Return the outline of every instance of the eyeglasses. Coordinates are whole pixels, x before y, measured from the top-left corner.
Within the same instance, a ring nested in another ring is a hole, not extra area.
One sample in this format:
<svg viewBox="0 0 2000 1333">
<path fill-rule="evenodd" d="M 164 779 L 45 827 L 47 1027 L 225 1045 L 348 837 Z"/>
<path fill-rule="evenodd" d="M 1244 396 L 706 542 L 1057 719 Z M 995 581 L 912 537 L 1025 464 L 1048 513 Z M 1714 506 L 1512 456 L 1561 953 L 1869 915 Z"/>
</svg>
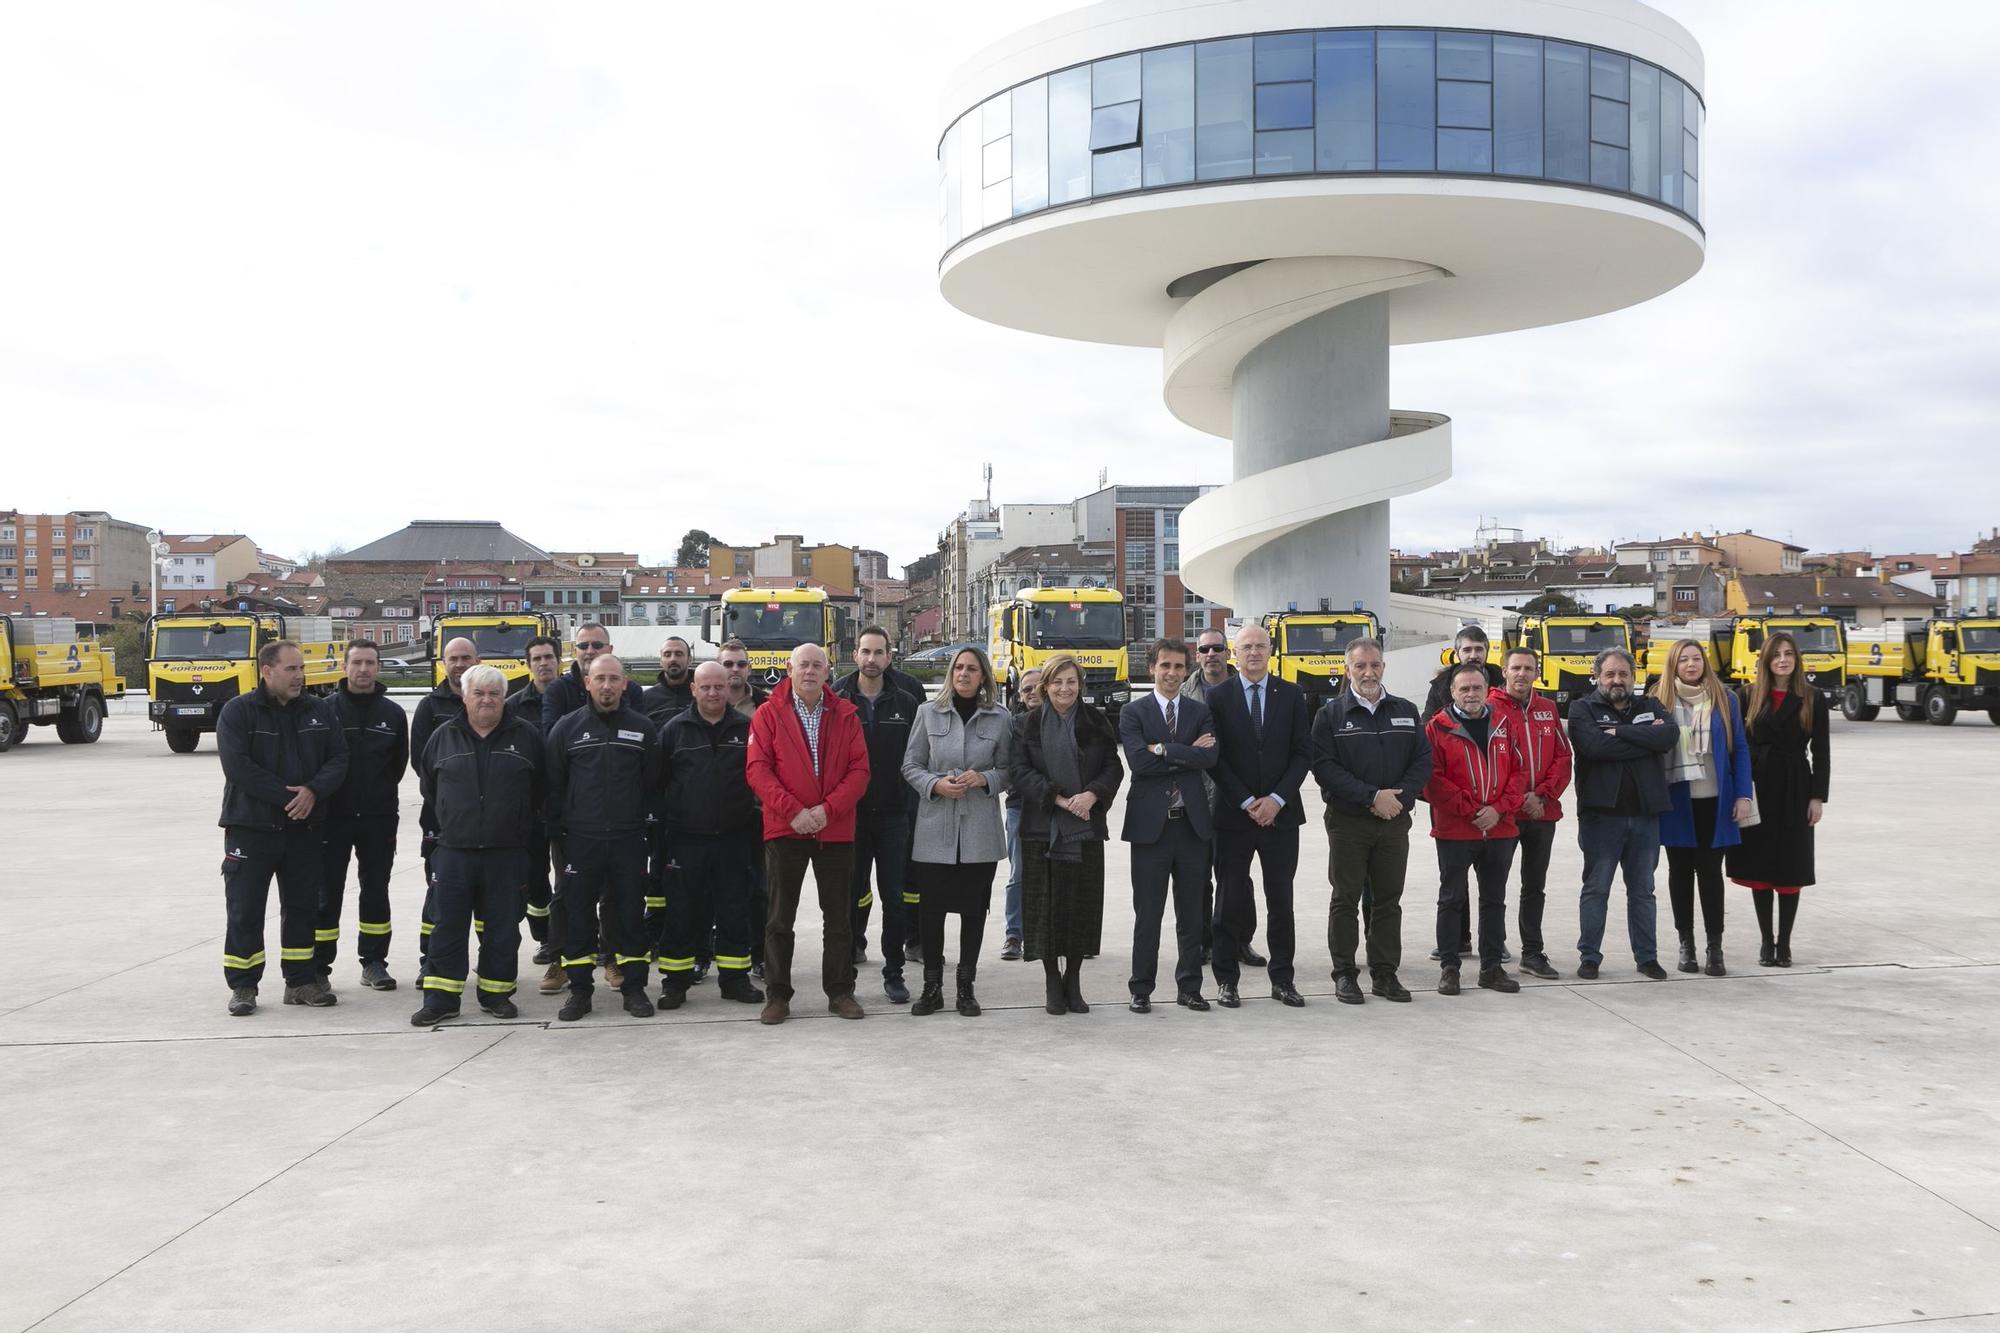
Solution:
<svg viewBox="0 0 2000 1333">
<path fill-rule="evenodd" d="M 1227 651 L 1226 645 L 1205 645 L 1197 647 L 1197 652 L 1204 655 L 1208 654 L 1223 653 Z"/>
<path fill-rule="evenodd" d="M 575 643 L 574 647 L 578 649 L 591 649 L 602 650 L 608 648 L 608 641 L 579 641 Z"/>
</svg>

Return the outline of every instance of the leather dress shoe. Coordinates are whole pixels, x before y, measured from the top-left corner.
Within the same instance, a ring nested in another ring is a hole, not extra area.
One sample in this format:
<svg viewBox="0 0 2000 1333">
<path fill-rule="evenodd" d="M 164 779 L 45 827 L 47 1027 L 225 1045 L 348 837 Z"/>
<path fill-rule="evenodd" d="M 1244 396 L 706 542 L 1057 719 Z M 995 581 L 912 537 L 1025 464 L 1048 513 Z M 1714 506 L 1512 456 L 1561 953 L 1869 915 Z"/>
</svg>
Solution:
<svg viewBox="0 0 2000 1333">
<path fill-rule="evenodd" d="M 1268 965 L 1268 958 L 1260 954 L 1248 943 L 1239 948 L 1239 957 L 1243 965 L 1253 967 L 1264 967 Z"/>
<path fill-rule="evenodd" d="M 1532 953 L 1523 955 L 1519 970 L 1529 975 L 1546 980 L 1559 980 L 1559 974 L 1544 954 Z"/>
<path fill-rule="evenodd" d="M 1456 969 L 1447 969 L 1442 971 L 1438 988 L 1438 993 L 1443 996 L 1455 996 L 1460 994 L 1460 972 Z"/>
<path fill-rule="evenodd" d="M 1179 992 L 1176 998 L 1176 1003 L 1180 1006 L 1199 1012 L 1205 1012 L 1210 1010 L 1211 1006 L 1207 999 L 1197 992 Z"/>
<path fill-rule="evenodd" d="M 1358 984 L 1357 978 L 1352 974 L 1343 973 L 1336 978 L 1335 999 L 1340 1003 L 1357 1005 L 1365 1003 L 1365 998 Z"/>
<path fill-rule="evenodd" d="M 1581 961 L 1578 966 L 1577 975 L 1579 979 L 1593 980 L 1599 978 L 1600 968 L 1598 963 L 1589 961 Z"/>
<path fill-rule="evenodd" d="M 1288 983 L 1272 985 L 1271 998 L 1280 1002 L 1289 1007 L 1304 1007 L 1306 1002 L 1294 986 Z"/>
<path fill-rule="evenodd" d="M 1655 960 L 1650 959 L 1638 964 L 1636 970 L 1641 974 L 1653 980 L 1659 980 L 1666 979 L 1667 974 L 1664 968 Z"/>
<path fill-rule="evenodd" d="M 1488 968 L 1481 968 L 1477 982 L 1480 987 L 1505 993 L 1517 993 L 1521 988 L 1518 980 L 1507 974 L 1503 967 L 1496 966 Z"/>
<path fill-rule="evenodd" d="M 1217 1003 L 1226 1008 L 1235 1008 L 1240 1007 L 1241 1001 L 1237 985 L 1233 983 L 1218 983 Z"/>
<path fill-rule="evenodd" d="M 1399 981 L 1393 972 L 1371 977 L 1371 993 L 1388 1001 L 1406 1003 L 1411 1001 L 1411 994 Z"/>
<path fill-rule="evenodd" d="M 1128 1003 L 1128 1009 L 1132 1012 L 1142 1014 L 1151 1013 L 1151 1005 L 1149 997 L 1141 995 L 1133 995 Z"/>
</svg>

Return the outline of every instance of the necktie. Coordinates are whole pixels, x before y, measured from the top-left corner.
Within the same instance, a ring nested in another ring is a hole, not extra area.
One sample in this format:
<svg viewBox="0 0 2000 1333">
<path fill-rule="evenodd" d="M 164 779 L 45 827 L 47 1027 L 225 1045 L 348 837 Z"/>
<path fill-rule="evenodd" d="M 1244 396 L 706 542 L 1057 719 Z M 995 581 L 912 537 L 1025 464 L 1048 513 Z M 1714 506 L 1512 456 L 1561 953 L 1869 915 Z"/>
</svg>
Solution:
<svg viewBox="0 0 2000 1333">
<path fill-rule="evenodd" d="M 1166 739 L 1171 743 L 1177 738 L 1176 720 L 1177 716 L 1176 700 L 1170 698 L 1166 702 L 1165 715 Z M 1170 790 L 1169 807 L 1171 811 L 1183 808 L 1184 800 L 1177 778 Z"/>
<path fill-rule="evenodd" d="M 1254 730 L 1261 735 L 1263 720 L 1263 711 L 1261 701 L 1262 685 L 1260 681 L 1250 686 L 1251 700 L 1251 718 Z"/>
</svg>

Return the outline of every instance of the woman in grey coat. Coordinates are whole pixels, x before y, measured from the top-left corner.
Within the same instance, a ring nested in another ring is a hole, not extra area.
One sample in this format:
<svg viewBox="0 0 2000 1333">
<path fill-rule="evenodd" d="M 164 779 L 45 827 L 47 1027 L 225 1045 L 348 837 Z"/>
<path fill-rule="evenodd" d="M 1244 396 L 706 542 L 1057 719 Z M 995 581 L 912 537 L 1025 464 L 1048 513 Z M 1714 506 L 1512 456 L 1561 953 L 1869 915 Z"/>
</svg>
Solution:
<svg viewBox="0 0 2000 1333">
<path fill-rule="evenodd" d="M 902 774 L 918 794 L 910 879 L 918 885 L 918 931 L 923 953 L 923 990 L 910 1011 L 920 1017 L 941 1009 L 945 914 L 956 911 L 961 918 L 957 992 L 957 1012 L 970 1017 L 981 1013 L 974 991 L 977 962 L 997 864 L 1008 855 L 1000 793 L 1005 789 L 1011 742 L 1010 717 L 995 702 L 996 688 L 991 664 L 981 648 L 966 646 L 954 653 L 943 692 L 920 710 L 905 752 Z"/>
</svg>

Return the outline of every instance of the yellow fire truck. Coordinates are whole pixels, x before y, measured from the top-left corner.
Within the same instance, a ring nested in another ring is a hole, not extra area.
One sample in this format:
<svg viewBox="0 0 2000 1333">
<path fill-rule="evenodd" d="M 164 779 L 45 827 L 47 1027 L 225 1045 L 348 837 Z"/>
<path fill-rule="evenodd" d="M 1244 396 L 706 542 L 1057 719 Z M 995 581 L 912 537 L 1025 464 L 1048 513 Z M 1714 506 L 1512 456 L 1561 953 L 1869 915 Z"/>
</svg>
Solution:
<svg viewBox="0 0 2000 1333">
<path fill-rule="evenodd" d="M 479 654 L 480 662 L 502 670 L 510 693 L 522 688 L 528 680 L 527 643 L 534 637 L 545 636 L 558 640 L 558 659 L 562 658 L 561 635 L 554 616 L 545 613 L 525 612 L 508 614 L 446 614 L 436 620 L 432 633 L 433 685 L 445 681 L 444 648 L 453 638 L 470 638 Z"/>
<path fill-rule="evenodd" d="M 1374 639 L 1387 651 L 1386 637 L 1375 614 L 1357 605 L 1351 612 L 1302 612 L 1294 610 L 1267 614 L 1260 620 L 1272 643 L 1271 673 L 1300 687 L 1307 697 L 1309 717 L 1342 689 L 1346 672 L 1345 649 L 1353 640 Z"/>
<path fill-rule="evenodd" d="M 1648 688 L 1668 670 L 1667 658 L 1675 641 L 1689 637 L 1701 642 L 1714 670 L 1727 683 L 1746 685 L 1754 682 L 1758 657 L 1770 633 L 1782 631 L 1795 639 L 1801 659 L 1799 667 L 1828 709 L 1842 704 L 1847 662 L 1846 631 L 1841 621 L 1829 615 L 1769 614 L 1690 620 L 1685 627 L 1655 625 L 1644 674 Z"/>
<path fill-rule="evenodd" d="M 848 634 L 844 607 L 836 606 L 825 590 L 807 587 L 802 581 L 792 588 L 758 588 L 747 583 L 724 592 L 704 609 L 702 638 L 718 645 L 734 637 L 745 645 L 753 674 L 761 674 L 767 682 L 776 682 L 788 672 L 791 651 L 803 643 L 816 643 L 826 650 L 835 672 L 839 671 Z"/>
<path fill-rule="evenodd" d="M 222 707 L 230 698 L 257 688 L 256 653 L 267 643 L 283 639 L 296 643 L 305 657 L 307 691 L 328 694 L 342 678 L 344 645 L 332 618 L 218 610 L 200 610 L 157 615 L 147 621 L 149 715 L 176 754 L 195 751 L 202 732 L 213 732 Z"/>
<path fill-rule="evenodd" d="M 1502 665 L 1505 650 L 1527 646 L 1539 655 L 1539 673 L 1535 685 L 1536 692 L 1566 710 L 1570 702 L 1592 693 L 1596 655 L 1610 647 L 1632 652 L 1632 630 L 1629 621 L 1619 615 L 1552 615 L 1511 617 L 1504 623 L 1501 648 L 1489 655 L 1494 665 Z"/>
<path fill-rule="evenodd" d="M 1842 712 L 1850 721 L 1873 721 L 1883 704 L 1893 705 L 1899 717 L 1909 722 L 1923 719 L 1940 726 L 1952 725 L 1960 708 L 1983 709 L 1994 723 L 2000 726 L 2000 617 L 1963 617 L 1932 619 L 1922 624 L 1850 631 L 1846 650 L 1847 682 L 1842 699 Z"/>
<path fill-rule="evenodd" d="M 7 673 L 0 680 L 0 753 L 24 740 L 31 725 L 53 725 L 63 743 L 88 744 L 100 739 L 108 699 L 123 697 L 126 683 L 116 674 L 115 655 L 87 636 L 80 638 L 72 618 L 0 616 L 0 665 Z"/>
<path fill-rule="evenodd" d="M 1050 657 L 1062 652 L 1074 656 L 1083 675 L 1081 699 L 1115 714 L 1129 700 L 1131 691 L 1123 594 L 1114 588 L 1094 587 L 1038 587 L 1022 589 L 1012 599 L 990 605 L 988 650 L 995 674 L 1009 703 L 1015 698 L 1023 673 L 1042 668 Z"/>
</svg>

